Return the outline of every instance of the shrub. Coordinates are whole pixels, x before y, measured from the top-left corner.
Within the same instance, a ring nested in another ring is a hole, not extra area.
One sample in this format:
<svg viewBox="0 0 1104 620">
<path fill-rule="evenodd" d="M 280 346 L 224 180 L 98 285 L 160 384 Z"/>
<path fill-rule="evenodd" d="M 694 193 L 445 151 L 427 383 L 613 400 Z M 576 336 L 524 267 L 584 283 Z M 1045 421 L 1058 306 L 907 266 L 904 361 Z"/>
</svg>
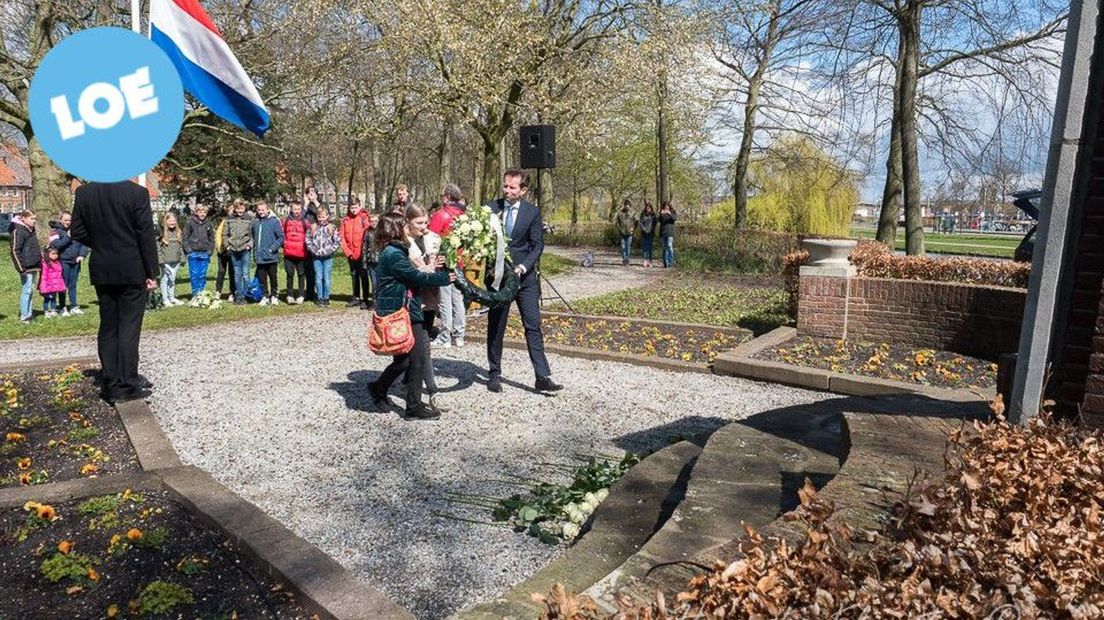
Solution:
<svg viewBox="0 0 1104 620">
<path fill-rule="evenodd" d="M 860 275 L 873 278 L 905 279 L 949 282 L 1018 288 L 1026 288 L 1030 271 L 1030 263 L 1002 261 L 974 258 L 934 258 L 915 256 L 903 256 L 894 254 L 887 245 L 876 242 L 860 242 L 849 258 L 856 267 Z"/>
<path fill-rule="evenodd" d="M 68 579 L 75 582 L 84 583 L 90 580 L 94 580 L 95 574 L 93 566 L 100 563 L 97 559 L 86 555 L 71 553 L 67 554 L 58 552 L 49 558 L 43 561 L 40 567 L 41 573 L 50 581 L 55 583 L 63 579 Z"/>
</svg>

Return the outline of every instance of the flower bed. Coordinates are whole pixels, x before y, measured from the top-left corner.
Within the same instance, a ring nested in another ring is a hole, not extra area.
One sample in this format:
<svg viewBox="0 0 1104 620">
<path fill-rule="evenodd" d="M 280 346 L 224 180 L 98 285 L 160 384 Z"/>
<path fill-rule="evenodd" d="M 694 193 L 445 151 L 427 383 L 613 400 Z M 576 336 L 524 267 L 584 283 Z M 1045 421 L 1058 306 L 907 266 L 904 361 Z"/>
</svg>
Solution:
<svg viewBox="0 0 1104 620">
<path fill-rule="evenodd" d="M 711 363 L 719 352 L 732 348 L 749 339 L 747 333 L 730 329 L 689 326 L 603 318 L 583 315 L 546 315 L 541 319 L 545 344 L 558 344 L 607 351 L 662 357 L 688 362 Z M 506 333 L 507 338 L 524 339 L 524 330 L 517 312 L 511 314 Z M 486 334 L 486 321 L 469 323 L 470 332 Z"/>
<path fill-rule="evenodd" d="M 623 290 L 572 302 L 572 309 L 585 314 L 618 316 L 705 324 L 749 329 L 758 335 L 789 322 L 785 306 L 787 300 L 776 276 L 718 276 L 706 278 L 683 275 L 679 277 L 666 277 L 645 288 Z M 555 309 L 565 309 L 561 304 Z"/>
<path fill-rule="evenodd" d="M 114 409 L 100 400 L 92 381 L 81 368 L 71 366 L 56 372 L 30 372 L 0 377 L 0 465 L 0 487 L 41 484 L 77 478 L 139 470 L 135 452 Z"/>
<path fill-rule="evenodd" d="M 5 576 L 0 591 L 0 618 L 56 617 L 61 618 L 131 618 L 169 614 L 173 617 L 200 618 L 307 618 L 288 589 L 263 575 L 224 536 L 205 526 L 163 492 L 141 493 L 124 492 L 50 506 L 33 502 L 0 513 L 0 525 L 4 533 L 0 551 L 0 571 Z"/>
<path fill-rule="evenodd" d="M 966 388 L 989 390 L 995 386 L 997 365 L 984 360 L 944 351 L 911 347 L 888 343 L 872 343 L 799 337 L 782 344 L 759 352 L 757 358 L 801 366 L 825 369 L 833 372 L 855 374 L 953 389 Z"/>
</svg>

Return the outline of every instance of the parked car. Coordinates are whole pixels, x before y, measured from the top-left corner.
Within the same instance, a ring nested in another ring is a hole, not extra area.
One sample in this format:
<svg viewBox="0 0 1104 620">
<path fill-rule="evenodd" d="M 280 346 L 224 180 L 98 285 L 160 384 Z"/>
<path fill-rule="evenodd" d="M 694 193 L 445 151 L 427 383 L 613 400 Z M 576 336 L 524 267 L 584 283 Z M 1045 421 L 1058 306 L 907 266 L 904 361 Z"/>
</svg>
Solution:
<svg viewBox="0 0 1104 620">
<path fill-rule="evenodd" d="M 1014 204 L 1033 221 L 1037 222 L 1039 218 L 1039 202 L 1042 194 L 1040 189 L 1019 190 L 1011 194 Z M 1020 262 L 1031 262 L 1035 245 L 1035 235 L 1038 224 L 1034 224 L 1015 249 L 1013 260 Z"/>
</svg>

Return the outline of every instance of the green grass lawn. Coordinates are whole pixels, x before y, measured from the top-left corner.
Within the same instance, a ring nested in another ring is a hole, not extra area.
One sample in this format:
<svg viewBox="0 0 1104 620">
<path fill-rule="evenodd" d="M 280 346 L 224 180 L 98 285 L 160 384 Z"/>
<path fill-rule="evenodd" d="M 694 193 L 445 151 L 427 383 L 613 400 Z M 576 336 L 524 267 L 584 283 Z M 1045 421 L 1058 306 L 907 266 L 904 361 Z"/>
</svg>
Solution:
<svg viewBox="0 0 1104 620">
<path fill-rule="evenodd" d="M 1002 258 L 1011 258 L 1023 235 L 1010 235 L 1006 236 L 977 234 L 947 234 L 924 232 L 925 250 L 939 253 Z M 856 238 L 865 239 L 873 239 L 876 233 L 875 229 L 860 229 L 856 228 L 851 230 L 851 235 Z M 894 249 L 905 250 L 905 238 L 904 231 L 898 230 Z"/>
<path fill-rule="evenodd" d="M 579 313 L 653 319 L 733 327 L 742 327 L 760 334 L 790 322 L 786 310 L 786 296 L 777 278 L 751 277 L 698 277 L 685 274 L 678 277 L 667 277 L 645 288 L 630 289 L 575 301 L 570 306 Z M 553 307 L 559 311 L 567 308 Z"/>
<path fill-rule="evenodd" d="M 0 340 L 28 338 L 77 336 L 95 334 L 99 326 L 98 306 L 94 289 L 89 282 L 87 267 L 83 269 L 79 277 L 78 300 L 85 311 L 84 315 L 47 319 L 41 314 L 42 296 L 35 290 L 33 301 L 37 316 L 28 326 L 18 322 L 19 279 L 9 259 L 4 259 L 0 267 Z M 252 304 L 241 306 L 225 304 L 218 310 L 181 306 L 164 308 L 146 313 L 143 325 L 145 329 L 158 329 L 196 326 L 217 322 L 325 311 L 313 304 L 291 305 L 284 304 L 285 276 L 281 263 L 278 279 L 281 305 L 275 307 Z M 334 260 L 331 310 L 342 308 L 351 297 L 352 286 L 347 262 L 341 255 Z M 574 261 L 546 253 L 542 258 L 541 267 L 545 274 L 550 276 L 565 272 L 574 266 Z M 176 291 L 178 298 L 187 301 L 190 296 L 190 282 L 186 262 L 178 272 Z M 208 271 L 207 290 L 214 290 L 217 262 L 213 260 Z M 0 245 L 7 255 L 11 253 L 5 242 Z M 223 292 L 228 293 L 228 286 L 224 284 Z"/>
</svg>

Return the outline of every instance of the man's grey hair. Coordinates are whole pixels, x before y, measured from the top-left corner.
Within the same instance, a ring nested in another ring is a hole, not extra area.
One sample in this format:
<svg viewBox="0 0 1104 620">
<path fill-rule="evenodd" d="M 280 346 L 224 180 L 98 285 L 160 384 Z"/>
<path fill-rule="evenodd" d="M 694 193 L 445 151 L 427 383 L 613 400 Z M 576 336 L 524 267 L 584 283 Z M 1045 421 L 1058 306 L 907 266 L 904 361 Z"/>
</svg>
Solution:
<svg viewBox="0 0 1104 620">
<path fill-rule="evenodd" d="M 462 201 L 464 196 L 460 188 L 455 183 L 447 183 L 442 186 L 441 195 L 451 201 L 458 202 Z"/>
</svg>

